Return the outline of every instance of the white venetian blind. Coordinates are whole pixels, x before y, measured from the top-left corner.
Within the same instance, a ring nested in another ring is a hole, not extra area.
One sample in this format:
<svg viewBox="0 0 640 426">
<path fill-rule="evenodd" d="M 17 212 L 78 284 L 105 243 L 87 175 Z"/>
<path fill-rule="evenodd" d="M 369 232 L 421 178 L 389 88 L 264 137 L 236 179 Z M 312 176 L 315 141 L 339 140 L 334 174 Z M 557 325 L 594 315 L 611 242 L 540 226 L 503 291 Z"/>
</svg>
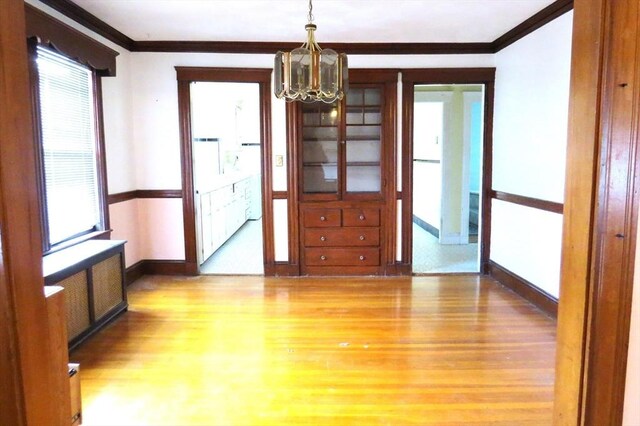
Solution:
<svg viewBox="0 0 640 426">
<path fill-rule="evenodd" d="M 94 111 L 93 75 L 90 69 L 42 47 L 37 48 L 37 63 L 39 78 L 39 99 L 44 168 L 46 213 L 49 232 L 49 244 L 53 245 L 77 235 L 94 229 L 100 222 L 100 210 L 96 160 L 96 137 Z"/>
</svg>

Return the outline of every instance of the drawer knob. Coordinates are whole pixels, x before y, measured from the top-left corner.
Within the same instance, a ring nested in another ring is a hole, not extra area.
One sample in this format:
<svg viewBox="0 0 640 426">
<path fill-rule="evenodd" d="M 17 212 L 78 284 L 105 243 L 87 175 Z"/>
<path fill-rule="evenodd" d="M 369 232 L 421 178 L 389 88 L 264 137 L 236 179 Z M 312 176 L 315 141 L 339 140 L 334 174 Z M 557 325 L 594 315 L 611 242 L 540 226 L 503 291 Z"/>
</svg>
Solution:
<svg viewBox="0 0 640 426">
<path fill-rule="evenodd" d="M 365 256 L 361 255 L 359 258 L 360 261 L 364 261 L 365 260 Z"/>
<path fill-rule="evenodd" d="M 325 216 L 321 216 L 320 219 L 322 221 L 326 221 L 326 217 Z"/>
<path fill-rule="evenodd" d="M 365 220 L 365 217 L 362 213 L 359 217 L 360 220 Z"/>
<path fill-rule="evenodd" d="M 321 236 L 320 239 L 322 241 L 326 241 L 326 237 L 325 236 Z"/>
<path fill-rule="evenodd" d="M 322 255 L 321 254 L 320 259 L 324 261 L 325 259 L 326 261 L 326 256 Z"/>
<path fill-rule="evenodd" d="M 362 241 L 366 240 L 365 239 L 365 236 L 363 235 L 362 235 L 358 238 Z"/>
</svg>

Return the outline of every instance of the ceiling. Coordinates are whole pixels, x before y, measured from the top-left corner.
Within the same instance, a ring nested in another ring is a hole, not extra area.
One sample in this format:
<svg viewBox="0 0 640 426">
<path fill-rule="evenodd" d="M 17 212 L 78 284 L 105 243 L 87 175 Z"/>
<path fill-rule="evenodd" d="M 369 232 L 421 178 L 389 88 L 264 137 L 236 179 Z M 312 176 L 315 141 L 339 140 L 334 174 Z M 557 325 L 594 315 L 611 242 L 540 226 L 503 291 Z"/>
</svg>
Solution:
<svg viewBox="0 0 640 426">
<path fill-rule="evenodd" d="M 314 0 L 313 6 L 318 42 L 397 43 L 451 43 L 491 42 L 553 2 L 553 0 Z M 138 41 L 158 40 L 207 41 L 221 41 L 302 42 L 305 37 L 304 26 L 307 22 L 308 2 L 304 0 L 72 0 L 76 4 L 132 39 Z"/>
</svg>

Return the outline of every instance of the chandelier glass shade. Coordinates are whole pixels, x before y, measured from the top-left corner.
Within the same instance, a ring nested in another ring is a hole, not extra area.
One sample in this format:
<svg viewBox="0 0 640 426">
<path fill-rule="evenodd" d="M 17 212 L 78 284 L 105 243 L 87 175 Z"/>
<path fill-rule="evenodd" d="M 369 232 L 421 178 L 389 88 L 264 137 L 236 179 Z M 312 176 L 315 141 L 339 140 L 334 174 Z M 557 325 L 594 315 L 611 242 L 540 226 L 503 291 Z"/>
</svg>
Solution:
<svg viewBox="0 0 640 426">
<path fill-rule="evenodd" d="M 331 49 L 321 49 L 315 40 L 314 33 L 317 27 L 313 24 L 312 5 L 309 1 L 309 23 L 304 27 L 307 31 L 307 40 L 301 47 L 294 49 L 290 52 L 284 52 L 280 51 L 276 53 L 274 65 L 274 93 L 277 98 L 283 98 L 288 101 L 319 102 L 332 103 L 343 98 L 344 94 L 348 89 L 348 70 L 346 53 L 339 54 Z"/>
</svg>

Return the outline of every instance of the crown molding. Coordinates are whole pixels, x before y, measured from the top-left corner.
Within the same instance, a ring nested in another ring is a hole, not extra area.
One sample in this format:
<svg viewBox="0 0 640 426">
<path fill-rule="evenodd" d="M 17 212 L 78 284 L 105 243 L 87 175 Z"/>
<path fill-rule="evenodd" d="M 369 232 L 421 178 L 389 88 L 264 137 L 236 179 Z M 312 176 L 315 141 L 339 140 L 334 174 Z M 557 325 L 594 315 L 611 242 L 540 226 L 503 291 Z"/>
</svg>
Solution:
<svg viewBox="0 0 640 426">
<path fill-rule="evenodd" d="M 523 38 L 534 31 L 573 9 L 574 0 L 558 0 L 553 3 L 526 20 L 495 40 L 491 44 L 493 49 L 496 53 Z"/>
<path fill-rule="evenodd" d="M 116 44 L 132 52 L 135 41 L 121 32 L 106 23 L 99 18 L 69 0 L 38 0 L 42 3 L 52 8 L 78 23 L 111 41 Z"/>
<path fill-rule="evenodd" d="M 133 52 L 165 52 L 257 54 L 273 54 L 280 50 L 290 50 L 298 47 L 300 43 L 282 42 L 220 41 L 136 41 L 106 23 L 69 0 L 39 0 L 82 25 L 122 47 Z M 573 9 L 573 0 L 557 0 L 492 42 L 472 43 L 324 43 L 323 46 L 352 55 L 363 54 L 409 55 L 444 54 L 491 54 L 496 53 L 565 13 Z"/>
<path fill-rule="evenodd" d="M 263 54 L 274 54 L 280 50 L 291 50 L 300 46 L 300 43 L 284 42 L 213 41 L 135 41 L 132 51 L 137 52 L 177 52 Z M 422 54 L 484 54 L 493 53 L 491 43 L 323 43 L 323 47 L 350 54 L 382 54 L 399 55 Z"/>
</svg>

